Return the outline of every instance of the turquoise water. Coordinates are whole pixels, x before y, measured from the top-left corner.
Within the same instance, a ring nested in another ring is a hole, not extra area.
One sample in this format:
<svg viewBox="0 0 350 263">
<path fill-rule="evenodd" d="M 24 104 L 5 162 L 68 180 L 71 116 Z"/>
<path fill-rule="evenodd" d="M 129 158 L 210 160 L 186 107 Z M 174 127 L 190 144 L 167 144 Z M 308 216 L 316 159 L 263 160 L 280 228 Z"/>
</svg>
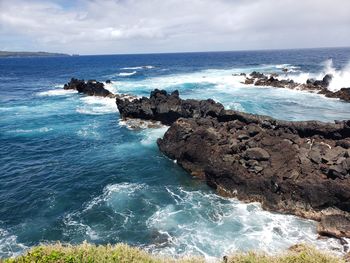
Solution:
<svg viewBox="0 0 350 263">
<path fill-rule="evenodd" d="M 341 76 L 350 57 L 350 49 L 326 49 L 321 50 L 308 50 L 261 52 L 201 53 L 151 55 L 97 56 L 54 58 L 0 59 L 0 258 L 15 255 L 34 245 L 56 241 L 80 243 L 85 240 L 99 244 L 123 242 L 139 246 L 156 253 L 171 254 L 197 254 L 209 257 L 219 257 L 231 251 L 240 250 L 259 249 L 270 252 L 277 252 L 299 242 L 310 242 L 327 249 L 341 249 L 337 240 L 318 240 L 314 222 L 290 216 L 263 211 L 258 204 L 244 204 L 236 200 L 219 197 L 201 181 L 192 178 L 173 162 L 162 155 L 158 150 L 155 141 L 164 134 L 166 128 L 132 131 L 121 123 L 114 100 L 83 96 L 61 88 L 72 76 L 101 80 L 112 79 L 114 84 L 106 86 L 113 92 L 128 93 L 147 96 L 153 88 L 163 88 L 169 90 L 179 89 L 184 98 L 213 98 L 230 108 L 248 112 L 270 115 L 277 118 L 291 120 L 305 120 L 314 119 L 326 121 L 350 118 L 350 104 L 309 93 L 280 89 L 250 87 L 239 83 L 243 80 L 231 74 L 256 70 L 266 72 L 279 71 L 286 66 L 296 71 L 289 77 L 301 79 L 322 74 L 324 61 L 333 56 L 334 69 Z"/>
</svg>

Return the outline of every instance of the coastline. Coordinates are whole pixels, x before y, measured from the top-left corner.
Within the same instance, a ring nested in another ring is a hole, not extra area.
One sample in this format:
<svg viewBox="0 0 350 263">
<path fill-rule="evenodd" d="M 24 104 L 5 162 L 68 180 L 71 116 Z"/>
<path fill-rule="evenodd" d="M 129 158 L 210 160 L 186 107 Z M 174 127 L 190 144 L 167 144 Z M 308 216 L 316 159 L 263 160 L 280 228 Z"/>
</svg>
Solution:
<svg viewBox="0 0 350 263">
<path fill-rule="evenodd" d="M 120 113 L 123 118 L 136 118 L 159 121 L 171 126 L 162 139 L 158 139 L 157 143 L 161 151 L 180 165 L 193 176 L 204 180 L 221 194 L 234 197 L 246 201 L 258 201 L 268 210 L 293 214 L 322 222 L 318 228 L 320 234 L 340 237 L 350 237 L 350 228 L 349 211 L 347 210 L 349 170 L 348 164 L 350 143 L 347 139 L 350 135 L 349 121 L 338 122 L 334 124 L 311 121 L 299 122 L 279 121 L 266 116 L 253 115 L 224 109 L 223 105 L 210 100 L 203 101 L 189 100 L 181 100 L 177 91 L 169 94 L 165 91 L 154 90 L 148 98 L 135 99 L 131 101 L 118 99 L 116 101 Z M 343 170 L 337 170 L 343 167 L 342 161 L 346 162 Z"/>
<path fill-rule="evenodd" d="M 4 51 L 0 51 L 0 59 L 3 58 L 27 58 L 46 57 L 69 57 L 72 55 L 62 53 L 58 53 L 42 52 L 28 52 L 24 51 L 18 52 Z"/>
<path fill-rule="evenodd" d="M 125 124 L 120 118 L 113 98 L 79 96 L 76 91 L 63 90 L 58 92 L 46 88 L 59 83 L 65 83 L 72 73 L 72 69 L 64 69 L 59 66 L 61 59 L 39 60 L 37 66 L 43 64 L 43 81 L 32 74 L 34 80 L 23 76 L 23 80 L 16 78 L 17 74 L 4 79 L 6 85 L 13 88 L 19 96 L 25 93 L 14 89 L 19 86 L 29 87 L 33 84 L 42 87 L 31 90 L 33 96 L 23 97 L 23 102 L 17 103 L 13 106 L 11 101 L 5 103 L 6 121 L 13 115 L 17 121 L 4 133 L 10 144 L 12 137 L 20 143 L 29 140 L 38 147 L 41 139 L 49 140 L 49 150 L 45 156 L 49 161 L 51 153 L 55 148 L 55 140 L 67 148 L 63 156 L 71 152 L 69 169 L 62 167 L 67 175 L 53 169 L 54 163 L 42 171 L 50 172 L 57 178 L 62 178 L 56 182 L 47 176 L 48 187 L 55 191 L 47 202 L 44 196 L 39 199 L 50 207 L 50 213 L 57 215 L 60 232 L 48 229 L 44 232 L 28 223 L 22 232 L 15 226 L 8 225 L 6 220 L 15 217 L 10 214 L 1 217 L 6 221 L 0 226 L 5 235 L 0 237 L 3 241 L 2 254 L 12 254 L 6 249 L 5 240 L 9 244 L 31 246 L 26 240 L 32 240 L 34 245 L 39 244 L 35 237 L 41 233 L 43 240 L 62 240 L 62 232 L 67 239 L 83 238 L 93 242 L 115 242 L 109 237 L 122 235 L 126 231 L 113 227 L 106 231 L 100 229 L 89 215 L 102 208 L 118 223 L 118 218 L 109 213 L 116 211 L 125 212 L 123 207 L 120 211 L 118 199 L 122 197 L 118 192 L 120 182 L 127 192 L 137 185 L 123 186 L 130 180 L 139 183 L 149 190 L 135 190 L 135 197 L 143 196 L 150 201 L 160 205 L 160 209 L 150 207 L 150 213 L 142 217 L 145 223 L 148 218 L 153 222 L 142 227 L 153 239 L 137 238 L 143 245 L 154 244 L 157 251 L 169 251 L 183 246 L 195 254 L 197 248 L 210 255 L 221 255 L 225 250 L 226 244 L 242 249 L 240 245 L 251 239 L 248 247 L 269 251 L 273 249 L 284 249 L 292 244 L 307 241 L 321 249 L 343 251 L 343 246 L 338 246 L 339 240 L 331 239 L 317 240 L 316 227 L 314 221 L 261 210 L 261 206 L 257 204 L 248 205 L 231 198 L 222 199 L 199 180 L 193 179 L 174 163 L 157 151 L 156 138 L 161 137 L 165 129 L 160 132 L 148 129 L 158 125 L 157 123 L 128 119 Z M 180 89 L 181 97 L 199 99 L 212 98 L 223 103 L 224 107 L 243 111 L 257 113 L 287 120 L 305 120 L 315 118 L 322 121 L 332 121 L 337 115 L 345 119 L 348 111 L 347 103 L 325 98 L 321 95 L 307 95 L 307 91 L 299 92 L 271 88 L 247 87 L 239 84 L 238 78 L 233 78 L 231 74 L 243 71 L 240 67 L 233 71 L 230 66 L 224 70 L 201 70 L 195 73 L 174 74 L 177 69 L 165 71 L 166 67 L 147 60 L 139 62 L 116 65 L 105 64 L 104 69 L 97 72 L 87 68 L 82 67 L 78 77 L 97 78 L 105 82 L 109 79 L 113 82 L 104 86 L 116 95 L 128 93 L 135 94 L 140 98 L 149 94 L 149 87 L 160 87 L 167 90 Z M 204 251 L 200 244 L 200 236 L 195 223 L 189 223 L 194 216 L 206 212 L 196 208 L 197 201 L 206 202 L 206 210 L 215 217 L 200 219 L 199 225 L 206 222 L 202 220 L 214 220 L 205 229 L 205 233 L 211 238 L 216 238 L 213 228 L 223 231 L 232 224 L 231 237 L 224 235 Z M 74 182 L 89 180 L 90 176 L 95 177 L 89 188 L 90 195 L 83 195 L 80 201 L 72 195 L 67 205 L 76 204 L 77 210 L 69 208 L 64 210 L 60 209 L 61 196 L 69 196 L 68 189 L 75 189 L 74 184 L 66 185 L 65 181 L 75 178 Z M 198 189 L 200 183 L 200 195 L 190 199 L 193 204 L 185 207 L 192 213 L 183 218 L 182 206 L 175 204 L 179 197 L 170 197 L 172 193 L 184 198 L 192 197 L 192 190 Z M 185 225 L 193 229 L 191 236 L 183 237 L 179 228 L 175 233 L 167 226 L 172 220 L 186 220 Z M 176 245 L 169 243 L 164 249 L 156 242 L 168 240 L 165 235 L 153 233 L 154 229 L 166 233 L 177 241 Z M 86 152 L 90 145 L 94 147 L 89 150 L 94 153 L 95 157 L 84 154 L 82 161 L 78 161 L 79 151 Z M 167 187 L 170 192 L 162 191 L 153 185 L 153 180 L 159 181 L 158 185 L 180 185 Z M 97 61 L 99 65 L 115 58 L 93 57 L 91 62 Z M 71 63 L 87 63 L 85 58 L 73 60 L 67 59 L 67 67 Z M 119 72 L 130 72 L 136 67 L 137 74 L 120 77 Z M 40 220 L 40 214 L 28 220 L 19 218 L 23 223 Z M 51 63 L 57 70 L 46 73 L 45 68 L 51 68 L 46 64 Z M 234 230 L 241 225 L 253 232 Z M 11 65 L 19 63 L 18 59 L 2 63 Z M 126 216 L 140 232 L 135 219 Z M 45 224 L 52 227 L 55 222 L 48 218 Z M 253 228 L 257 221 L 264 230 Z M 191 242 L 197 242 L 194 249 L 187 246 Z M 90 203 L 100 199 L 99 204 L 92 207 Z M 62 212 L 67 213 L 70 217 L 59 218 Z M 255 206 L 259 207 L 258 213 L 250 212 Z M 138 168 L 145 176 L 136 176 Z M 168 198 L 158 202 L 158 195 Z M 221 208 L 228 217 L 221 218 Z M 63 160 L 62 156 L 58 155 L 52 159 Z M 109 223 L 102 217 L 101 225 Z M 162 224 L 154 224 L 157 218 L 161 220 Z M 135 244 L 133 240 L 127 239 L 128 244 Z M 36 125 L 26 119 L 35 119 Z M 119 169 L 117 165 L 122 165 L 125 172 Z M 68 150 L 75 146 L 77 152 Z M 271 96 L 272 100 L 265 100 L 266 96 Z M 267 235 L 266 241 L 261 239 L 263 235 Z M 290 221 L 292 228 L 285 227 Z M 137 213 L 134 207 L 130 207 L 131 211 Z M 73 227 L 74 221 L 81 225 Z M 28 64 L 28 60 L 22 59 L 23 63 Z M 289 109 L 293 108 L 290 113 L 284 114 Z M 143 65 L 153 65 L 150 69 Z M 53 77 L 58 69 L 58 77 Z M 89 204 L 85 213 L 85 203 Z M 247 221 L 247 216 L 255 218 Z M 15 247 L 16 251 L 21 251 L 20 247 Z M 255 94 L 259 96 L 259 100 L 254 98 Z M 151 168 L 156 164 L 160 168 Z M 179 212 L 175 216 L 171 211 Z M 114 188 L 109 188 L 110 181 Z M 185 186 L 186 192 L 180 190 Z M 10 237 L 17 239 L 11 242 Z M 278 64 L 276 71 L 282 66 Z M 236 103 L 231 105 L 230 99 Z M 51 118 L 56 115 L 60 119 Z M 135 198 L 129 197 L 128 202 Z M 167 213 L 168 219 L 163 218 Z M 62 194 L 56 191 L 57 187 Z M 24 203 L 18 200 L 18 204 Z"/>
<path fill-rule="evenodd" d="M 116 97 L 116 103 L 124 121 L 136 119 L 132 127 L 145 124 L 137 120 L 153 121 L 170 126 L 163 138 L 156 140 L 160 151 L 172 159 L 193 176 L 205 181 L 221 195 L 228 197 L 234 197 L 246 202 L 260 202 L 264 209 L 282 213 L 290 213 L 305 218 L 319 221 L 317 231 L 322 235 L 340 238 L 350 238 L 350 216 L 347 203 L 349 190 L 350 154 L 350 121 L 337 121 L 333 124 L 314 121 L 297 121 L 293 122 L 277 120 L 270 117 L 239 112 L 225 109 L 223 105 L 211 99 L 198 101 L 193 99 L 185 100 L 180 99 L 178 90 L 169 94 L 163 90 L 152 90 L 149 99 L 132 97 L 121 94 L 115 95 L 104 89 L 102 83 L 91 81 L 86 82 L 73 79 L 63 88 L 76 90 L 91 96 Z M 267 80 L 264 74 L 260 79 Z"/>
</svg>

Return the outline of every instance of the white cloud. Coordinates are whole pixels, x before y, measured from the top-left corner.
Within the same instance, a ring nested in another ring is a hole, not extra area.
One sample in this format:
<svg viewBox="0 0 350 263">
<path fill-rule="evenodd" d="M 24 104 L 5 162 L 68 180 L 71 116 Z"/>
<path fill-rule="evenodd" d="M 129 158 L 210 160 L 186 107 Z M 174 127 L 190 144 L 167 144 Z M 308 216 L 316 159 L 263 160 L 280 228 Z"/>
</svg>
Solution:
<svg viewBox="0 0 350 263">
<path fill-rule="evenodd" d="M 77 1 L 61 0 L 52 1 L 0 0 L 0 49 L 11 46 L 17 48 L 36 50 L 60 51 L 72 53 L 121 53 L 220 50 L 303 47 L 336 46 L 350 45 L 350 1 L 338 0 L 210 0 L 84 0 Z M 11 40 L 24 38 L 28 40 L 11 45 Z"/>
</svg>

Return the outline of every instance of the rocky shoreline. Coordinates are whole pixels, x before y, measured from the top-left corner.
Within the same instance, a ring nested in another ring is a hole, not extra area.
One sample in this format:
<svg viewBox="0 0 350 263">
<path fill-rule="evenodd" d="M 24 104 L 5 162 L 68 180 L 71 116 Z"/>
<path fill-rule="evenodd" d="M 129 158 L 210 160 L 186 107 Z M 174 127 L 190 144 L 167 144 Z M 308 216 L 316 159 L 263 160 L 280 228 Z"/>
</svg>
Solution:
<svg viewBox="0 0 350 263">
<path fill-rule="evenodd" d="M 221 195 L 235 197 L 244 201 L 259 201 L 266 210 L 295 214 L 302 217 L 319 221 L 318 230 L 320 234 L 339 238 L 350 237 L 350 121 L 338 121 L 334 123 L 324 123 L 316 121 L 295 122 L 281 121 L 265 116 L 249 114 L 231 110 L 225 110 L 223 105 L 212 100 L 182 100 L 176 90 L 169 95 L 166 91 L 154 90 L 150 97 L 130 100 L 117 98 L 116 102 L 122 118 L 135 118 L 159 121 L 164 124 L 171 125 L 163 138 L 157 141 L 160 150 L 194 176 L 203 179 Z"/>
<path fill-rule="evenodd" d="M 139 123 L 146 127 L 158 127 L 160 123 L 171 126 L 162 139 L 156 140 L 160 151 L 175 161 L 193 176 L 205 180 L 207 184 L 217 190 L 220 195 L 234 197 L 247 202 L 256 201 L 261 203 L 264 209 L 284 213 L 289 213 L 318 221 L 318 232 L 322 235 L 344 238 L 350 238 L 350 120 L 327 123 L 316 121 L 284 121 L 265 116 L 251 114 L 225 109 L 223 105 L 211 99 L 203 100 L 181 99 L 177 90 L 171 93 L 157 89 L 151 92 L 150 98 L 125 95 L 116 95 L 105 89 L 103 83 L 91 80 L 87 82 L 73 78 L 64 88 L 76 90 L 87 95 L 115 98 L 121 117 L 131 129 L 136 129 Z M 252 76 L 256 79 L 255 84 L 271 86 L 271 78 L 266 79 L 263 74 L 257 73 Z M 308 85 L 312 87 L 327 86 L 327 77 L 321 81 Z M 291 89 L 296 85 L 292 82 L 274 81 L 275 86 L 291 85 Z"/>
<path fill-rule="evenodd" d="M 243 84 L 258 86 L 267 86 L 279 88 L 297 89 L 311 92 L 315 92 L 323 95 L 330 98 L 337 98 L 346 102 L 350 102 L 350 87 L 345 87 L 335 92 L 328 90 L 328 87 L 333 78 L 331 74 L 326 74 L 322 80 L 309 79 L 304 83 L 297 83 L 292 80 L 288 79 L 278 79 L 278 74 L 272 74 L 268 75 L 261 73 L 257 72 L 253 72 L 247 76 L 243 73 L 240 75 L 246 76 L 245 80 Z"/>
<path fill-rule="evenodd" d="M 66 85 L 65 83 L 63 89 L 68 90 L 74 90 L 78 91 L 78 92 L 89 96 L 93 96 L 111 98 L 127 99 L 132 100 L 136 98 L 135 96 L 124 94 L 114 94 L 105 88 L 105 84 L 101 82 L 99 82 L 95 80 L 90 80 L 86 81 L 77 79 L 76 78 L 72 78 Z M 106 84 L 111 84 L 111 80 L 106 80 Z"/>
</svg>

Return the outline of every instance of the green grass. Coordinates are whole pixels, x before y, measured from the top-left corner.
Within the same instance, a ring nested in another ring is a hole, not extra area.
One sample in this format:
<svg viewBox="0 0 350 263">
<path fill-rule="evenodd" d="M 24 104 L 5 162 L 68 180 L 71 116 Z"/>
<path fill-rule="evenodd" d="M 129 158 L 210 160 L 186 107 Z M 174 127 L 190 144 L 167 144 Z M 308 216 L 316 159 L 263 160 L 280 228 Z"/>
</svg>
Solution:
<svg viewBox="0 0 350 263">
<path fill-rule="evenodd" d="M 76 246 L 58 244 L 52 245 L 44 245 L 33 248 L 25 254 L 16 258 L 6 259 L 2 262 L 7 263 L 27 263 L 31 262 L 44 263 L 56 262 L 67 263 L 74 263 L 78 262 L 91 263 L 108 263 L 113 262 L 128 263 L 132 262 L 139 263 L 190 263 L 200 263 L 205 262 L 204 258 L 197 257 L 176 259 L 163 257 L 152 255 L 140 249 L 131 247 L 125 244 L 97 246 L 86 243 Z M 342 263 L 346 262 L 345 260 L 319 251 L 311 247 L 303 245 L 297 245 L 292 247 L 284 253 L 276 256 L 271 256 L 261 253 L 256 253 L 252 252 L 235 254 L 223 259 L 216 261 L 222 263 Z"/>
<path fill-rule="evenodd" d="M 345 259 L 333 256 L 324 252 L 321 252 L 312 247 L 307 246 L 303 245 L 295 245 L 288 250 L 284 253 L 276 256 L 269 256 L 265 254 L 259 253 L 250 252 L 245 254 L 237 254 L 230 257 L 227 261 L 229 263 L 342 263 L 346 262 Z"/>
</svg>

